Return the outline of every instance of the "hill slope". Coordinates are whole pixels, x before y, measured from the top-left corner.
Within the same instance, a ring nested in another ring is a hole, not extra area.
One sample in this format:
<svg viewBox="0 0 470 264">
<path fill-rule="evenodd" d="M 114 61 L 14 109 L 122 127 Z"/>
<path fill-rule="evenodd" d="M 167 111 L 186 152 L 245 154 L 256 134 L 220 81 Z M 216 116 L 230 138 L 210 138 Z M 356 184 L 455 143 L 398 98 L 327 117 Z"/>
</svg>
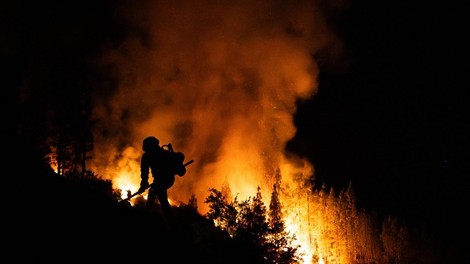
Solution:
<svg viewBox="0 0 470 264">
<path fill-rule="evenodd" d="M 178 222 L 173 228 L 169 228 L 158 208 L 150 213 L 137 205 L 133 207 L 112 197 L 110 183 L 98 179 L 86 180 L 76 180 L 57 175 L 36 156 L 23 153 L 15 166 L 22 168 L 22 173 L 15 175 L 15 186 L 22 186 L 21 193 L 12 204 L 8 226 L 12 228 L 6 238 L 13 251 L 23 250 L 29 254 L 14 254 L 16 260 L 58 260 L 63 261 L 73 257 L 74 262 L 79 259 L 90 260 L 121 261 L 125 259 L 131 261 L 151 260 L 155 261 L 162 260 L 178 263 L 194 262 L 213 263 L 252 263 L 249 258 L 234 246 L 230 238 L 192 208 L 180 207 L 174 209 Z"/>
</svg>

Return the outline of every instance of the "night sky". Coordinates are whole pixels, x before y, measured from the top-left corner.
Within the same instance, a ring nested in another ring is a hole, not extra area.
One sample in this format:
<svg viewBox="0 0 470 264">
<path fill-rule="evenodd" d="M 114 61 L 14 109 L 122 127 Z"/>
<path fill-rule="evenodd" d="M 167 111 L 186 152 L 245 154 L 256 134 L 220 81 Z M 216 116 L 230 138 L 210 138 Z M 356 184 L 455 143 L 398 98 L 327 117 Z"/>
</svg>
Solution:
<svg viewBox="0 0 470 264">
<path fill-rule="evenodd" d="M 425 223 L 444 230 L 449 234 L 468 232 L 468 218 L 463 210 L 468 196 L 468 184 L 470 153 L 469 91 L 467 83 L 467 57 L 464 52 L 464 42 L 468 42 L 468 36 L 463 29 L 464 17 L 457 6 L 452 7 L 433 4 L 414 4 L 404 1 L 382 4 L 362 1 L 352 5 L 347 15 L 339 24 L 352 60 L 349 68 L 345 71 L 329 70 L 320 75 L 320 86 L 318 95 L 307 103 L 301 104 L 297 120 L 299 129 L 297 137 L 291 143 L 292 147 L 311 157 L 316 169 L 317 182 L 344 189 L 351 179 L 356 192 L 359 206 L 396 216 L 412 224 Z"/>
<path fill-rule="evenodd" d="M 323 183 L 338 190 L 346 187 L 351 180 L 355 190 L 359 207 L 397 216 L 411 224 L 428 223 L 437 226 L 451 224 L 452 232 L 459 229 L 468 220 L 463 209 L 468 198 L 468 184 L 470 153 L 469 91 L 467 83 L 467 59 L 463 52 L 469 35 L 464 29 L 465 19 L 464 8 L 426 4 L 411 4 L 407 1 L 395 1 L 380 5 L 374 1 L 360 1 L 350 5 L 336 17 L 333 13 L 329 19 L 343 40 L 345 52 L 340 65 L 317 58 L 320 68 L 318 93 L 311 99 L 299 102 L 299 108 L 295 120 L 298 129 L 297 134 L 288 144 L 289 150 L 307 156 L 315 166 L 317 187 Z M 99 4 L 77 4 L 69 15 L 62 14 L 60 10 L 70 10 L 64 5 L 47 6 L 23 4 L 19 1 L 7 1 L 2 9 L 2 65 L 5 69 L 7 86 L 17 90 L 27 64 L 35 57 L 39 68 L 50 57 L 43 51 L 54 52 L 59 56 L 72 56 L 66 50 L 87 51 L 75 53 L 72 58 L 85 61 L 99 53 L 105 39 L 111 46 L 113 40 L 119 40 L 123 33 L 117 30 L 132 31 L 124 26 L 115 27 L 113 13 L 105 11 L 113 8 L 111 2 Z M 8 115 L 5 119 L 12 125 L 14 116 Z M 11 126 L 3 128 L 2 132 L 11 132 Z M 69 43 L 69 47 L 61 49 L 63 43 Z M 65 65 L 77 67 L 77 71 L 83 70 L 78 65 Z M 74 29 L 66 34 L 58 34 L 69 30 Z"/>
</svg>

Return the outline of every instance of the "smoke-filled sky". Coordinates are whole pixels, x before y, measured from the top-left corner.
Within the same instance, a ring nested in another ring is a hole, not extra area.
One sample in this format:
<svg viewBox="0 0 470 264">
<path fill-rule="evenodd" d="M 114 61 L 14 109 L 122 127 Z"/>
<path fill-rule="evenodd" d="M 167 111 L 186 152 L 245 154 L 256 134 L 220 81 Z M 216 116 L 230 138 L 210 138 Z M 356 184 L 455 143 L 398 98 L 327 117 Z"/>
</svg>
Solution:
<svg viewBox="0 0 470 264">
<path fill-rule="evenodd" d="M 225 182 L 236 192 L 246 197 L 254 194 L 258 185 L 269 194 L 273 183 L 276 171 L 280 169 L 286 182 L 294 178 L 301 182 L 313 177 L 311 165 L 306 159 L 285 153 L 286 144 L 297 133 L 293 121 L 298 102 L 312 97 L 317 91 L 318 66 L 315 57 L 323 49 L 329 50 L 332 56 L 339 56 L 341 44 L 327 23 L 319 5 L 312 1 L 297 2 L 247 1 L 224 2 L 212 1 L 170 2 L 151 1 L 122 6 L 116 12 L 125 25 L 135 29 L 116 46 L 105 50 L 98 62 L 103 67 L 112 68 L 110 75 L 117 80 L 113 91 L 95 97 L 95 117 L 100 126 L 95 132 L 96 147 L 93 163 L 95 170 L 111 178 L 121 177 L 110 164 L 135 165 L 135 156 L 130 157 L 112 154 L 122 152 L 121 146 L 128 145 L 140 149 L 142 139 L 153 134 L 164 144 L 170 143 L 189 158 L 195 160 L 183 182 L 173 188 L 174 196 L 187 201 L 193 192 L 201 202 L 210 187 L 220 188 Z M 102 131 L 122 131 L 114 135 Z M 139 168 L 134 174 L 137 184 Z"/>
<path fill-rule="evenodd" d="M 387 4 L 365 1 L 358 3 L 343 1 L 158 1 L 37 1 L 3 1 L 1 5 L 0 45 L 6 85 L 19 93 L 18 116 L 23 117 L 17 125 L 14 114 L 5 116 L 6 132 L 15 126 L 22 134 L 41 126 L 40 110 L 58 95 L 72 103 L 75 99 L 69 90 L 84 86 L 93 88 L 95 149 L 91 166 L 107 177 L 128 178 L 133 185 L 139 179 L 135 172 L 141 153 L 141 142 L 148 134 L 158 137 L 162 144 L 172 143 L 173 147 L 195 161 L 188 169 L 188 174 L 176 181 L 175 190 L 186 194 L 214 185 L 244 186 L 247 181 L 252 189 L 259 181 L 269 187 L 276 170 L 280 169 L 284 180 L 302 184 L 311 174 L 318 185 L 325 183 L 338 189 L 343 188 L 352 180 L 360 205 L 418 221 L 430 221 L 430 214 L 447 215 L 451 219 L 460 216 L 445 206 L 467 197 L 460 182 L 469 175 L 469 150 L 468 91 L 465 87 L 465 58 L 462 52 L 462 9 L 434 4 L 423 6 L 402 1 Z M 21 107 L 26 102 L 37 107 L 38 111 L 25 113 Z M 114 175 L 116 168 L 131 174 Z"/>
</svg>

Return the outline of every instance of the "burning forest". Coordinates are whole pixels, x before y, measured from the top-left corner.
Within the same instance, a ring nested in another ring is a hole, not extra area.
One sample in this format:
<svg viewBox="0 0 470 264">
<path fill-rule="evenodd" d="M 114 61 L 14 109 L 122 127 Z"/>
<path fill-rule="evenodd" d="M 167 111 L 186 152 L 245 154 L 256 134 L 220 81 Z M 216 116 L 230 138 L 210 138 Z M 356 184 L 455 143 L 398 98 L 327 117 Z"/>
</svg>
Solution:
<svg viewBox="0 0 470 264">
<path fill-rule="evenodd" d="M 111 97 L 107 94 L 98 94 L 94 117 L 99 125 L 95 131 L 95 151 L 90 167 L 99 175 L 113 180 L 116 189 L 137 191 L 139 182 L 139 159 L 141 155 L 141 139 L 153 134 L 163 143 L 170 143 L 189 158 L 195 160 L 184 177 L 177 179 L 169 194 L 171 200 L 186 202 L 194 195 L 198 201 L 204 201 L 210 189 L 227 185 L 240 200 L 255 195 L 258 186 L 267 205 L 275 184 L 280 184 L 280 203 L 290 210 L 283 212 L 287 229 L 297 237 L 307 260 L 317 259 L 323 261 L 330 258 L 343 262 L 350 257 L 351 252 L 339 254 L 342 249 L 326 249 L 319 227 L 328 220 L 323 216 L 315 217 L 313 213 L 322 202 L 313 192 L 314 169 L 307 159 L 285 151 L 286 144 L 296 133 L 293 117 L 298 101 L 307 99 L 316 94 L 318 70 L 314 55 L 325 48 L 335 51 L 340 47 L 314 2 L 284 3 L 277 4 L 268 2 L 253 3 L 242 1 L 231 4 L 196 2 L 190 4 L 162 3 L 151 3 L 122 10 L 125 20 L 143 34 L 130 35 L 119 47 L 109 50 L 103 57 L 102 64 L 110 69 L 117 80 L 117 88 Z M 197 203 L 201 215 L 209 210 L 204 203 Z"/>
<path fill-rule="evenodd" d="M 192 160 L 184 177 L 177 177 L 175 183 L 169 190 L 169 199 L 173 207 L 192 205 L 200 215 L 210 218 L 216 226 L 233 237 L 246 220 L 246 212 L 261 208 L 262 223 L 270 230 L 281 227 L 275 235 L 264 238 L 280 250 L 294 249 L 291 257 L 300 263 L 407 263 L 411 259 L 424 263 L 434 263 L 426 255 L 422 255 L 413 239 L 416 231 L 403 226 L 394 218 L 379 219 L 372 213 L 356 207 L 354 182 L 345 191 L 316 185 L 314 165 L 308 159 L 285 149 L 297 131 L 294 121 L 298 103 L 313 98 L 319 89 L 318 80 L 320 75 L 319 58 L 332 64 L 341 63 L 342 43 L 324 13 L 325 9 L 339 13 L 346 7 L 314 1 L 230 1 L 145 1 L 128 3 L 114 9 L 113 17 L 119 21 L 122 32 L 111 41 L 100 43 L 101 52 L 88 61 L 100 76 L 85 84 L 90 90 L 92 106 L 82 117 L 90 121 L 91 134 L 79 134 L 76 126 L 68 130 L 54 130 L 55 135 L 46 135 L 47 157 L 52 168 L 60 175 L 86 171 L 112 182 L 112 188 L 121 195 L 117 200 L 122 200 L 139 189 L 142 140 L 148 136 L 156 136 L 162 144 L 171 144 L 175 150 L 184 153 L 187 161 Z M 93 144 L 70 143 L 73 136 L 87 138 Z M 131 206 L 136 206 L 147 193 L 129 199 Z M 35 93 L 23 94 L 25 103 Z M 66 120 L 56 112 L 53 120 Z M 66 108 L 81 107 L 65 102 Z M 288 243 L 280 243 L 281 238 L 290 238 Z M 29 85 L 39 77 L 31 76 Z M 72 156 L 74 146 L 80 149 Z"/>
</svg>

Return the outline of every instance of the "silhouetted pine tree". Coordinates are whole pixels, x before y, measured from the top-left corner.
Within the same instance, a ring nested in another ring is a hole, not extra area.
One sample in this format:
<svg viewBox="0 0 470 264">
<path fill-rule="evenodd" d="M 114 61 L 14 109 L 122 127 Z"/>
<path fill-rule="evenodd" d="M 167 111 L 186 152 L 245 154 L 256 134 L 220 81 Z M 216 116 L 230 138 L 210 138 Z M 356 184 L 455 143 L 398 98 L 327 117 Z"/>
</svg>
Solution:
<svg viewBox="0 0 470 264">
<path fill-rule="evenodd" d="M 273 187 L 273 191 L 271 195 L 271 200 L 269 208 L 269 217 L 268 221 L 269 227 L 269 232 L 265 247 L 266 249 L 267 259 L 272 260 L 272 263 L 283 263 L 290 264 L 299 262 L 297 251 L 299 247 L 292 244 L 295 239 L 295 236 L 290 236 L 285 229 L 282 212 L 282 206 L 279 197 L 279 185 L 277 182 Z"/>
<path fill-rule="evenodd" d="M 256 260 L 257 263 L 265 263 L 266 257 L 265 253 L 266 237 L 268 231 L 268 227 L 266 217 L 266 208 L 263 203 L 259 186 L 257 193 L 254 198 L 251 197 L 246 200 L 237 203 L 236 206 L 238 212 L 237 217 L 237 227 L 233 237 L 236 244 L 248 254 L 251 258 Z"/>
<path fill-rule="evenodd" d="M 188 202 L 188 206 L 189 206 L 195 210 L 196 212 L 197 210 L 197 199 L 195 195 L 196 194 L 191 194 L 191 196 Z"/>
<path fill-rule="evenodd" d="M 51 131 L 47 143 L 55 155 L 57 164 L 57 171 L 60 175 L 84 178 L 87 174 L 86 165 L 86 161 L 89 157 L 87 155 L 93 148 L 93 136 L 91 132 L 91 116 L 92 110 L 91 99 L 86 88 L 80 88 L 71 89 L 56 102 L 56 108 L 52 118 Z"/>
<path fill-rule="evenodd" d="M 215 189 L 210 189 L 210 195 L 206 198 L 205 202 L 209 204 L 210 209 L 206 216 L 218 226 L 232 237 L 237 248 L 256 263 L 298 263 L 297 248 L 291 245 L 294 238 L 288 235 L 286 231 L 282 219 L 281 208 L 277 188 L 273 196 L 275 197 L 270 210 L 270 217 L 268 221 L 267 210 L 262 200 L 261 190 L 258 186 L 256 196 L 239 202 L 236 196 L 233 202 L 228 202 L 222 192 Z"/>
<path fill-rule="evenodd" d="M 237 222 L 236 224 L 237 216 L 237 210 L 234 205 L 236 202 L 236 197 L 234 202 L 227 202 L 226 197 L 222 193 L 222 192 L 214 188 L 209 188 L 209 197 L 206 197 L 205 203 L 209 204 L 209 210 L 205 217 L 211 220 L 224 231 L 227 231 L 232 238 L 237 228 Z"/>
</svg>

